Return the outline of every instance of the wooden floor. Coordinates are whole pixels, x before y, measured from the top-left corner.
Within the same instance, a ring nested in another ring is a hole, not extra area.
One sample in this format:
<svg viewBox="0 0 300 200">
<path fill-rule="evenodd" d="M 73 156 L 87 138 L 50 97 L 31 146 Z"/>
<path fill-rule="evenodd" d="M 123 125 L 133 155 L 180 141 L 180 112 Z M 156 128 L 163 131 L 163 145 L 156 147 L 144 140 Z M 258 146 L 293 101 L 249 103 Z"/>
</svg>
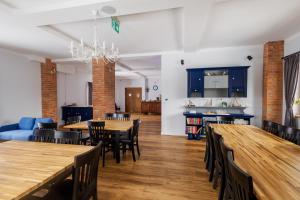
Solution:
<svg viewBox="0 0 300 200">
<path fill-rule="evenodd" d="M 104 200 L 157 200 L 208 200 L 217 199 L 217 191 L 213 190 L 208 180 L 208 174 L 204 167 L 203 159 L 205 146 L 205 141 L 187 141 L 184 137 L 164 136 L 160 136 L 160 116 L 143 116 L 140 136 L 141 157 L 137 162 L 133 163 L 131 154 L 128 152 L 122 160 L 120 164 L 117 165 L 110 154 L 105 168 L 100 168 L 99 174 L 98 187 L 99 199 Z"/>
</svg>

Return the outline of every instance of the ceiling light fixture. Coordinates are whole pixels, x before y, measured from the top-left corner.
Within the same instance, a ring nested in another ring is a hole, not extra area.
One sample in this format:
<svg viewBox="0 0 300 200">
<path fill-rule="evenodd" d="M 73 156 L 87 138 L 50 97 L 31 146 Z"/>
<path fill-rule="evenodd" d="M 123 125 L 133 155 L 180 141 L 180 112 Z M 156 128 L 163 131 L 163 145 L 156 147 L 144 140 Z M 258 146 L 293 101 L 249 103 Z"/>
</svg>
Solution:
<svg viewBox="0 0 300 200">
<path fill-rule="evenodd" d="M 73 58 L 84 61 L 85 62 L 92 62 L 92 60 L 96 60 L 97 64 L 100 60 L 102 60 L 106 63 L 114 63 L 118 61 L 119 57 L 119 49 L 115 47 L 114 43 L 112 43 L 110 48 L 107 48 L 105 40 L 100 41 L 98 37 L 97 20 L 100 16 L 100 11 L 98 10 L 94 10 L 92 11 L 94 18 L 94 34 L 93 43 L 92 47 L 88 46 L 86 46 L 84 41 L 83 40 L 83 39 L 80 40 L 80 44 L 75 45 L 74 41 L 71 41 L 70 48 L 70 52 Z"/>
</svg>

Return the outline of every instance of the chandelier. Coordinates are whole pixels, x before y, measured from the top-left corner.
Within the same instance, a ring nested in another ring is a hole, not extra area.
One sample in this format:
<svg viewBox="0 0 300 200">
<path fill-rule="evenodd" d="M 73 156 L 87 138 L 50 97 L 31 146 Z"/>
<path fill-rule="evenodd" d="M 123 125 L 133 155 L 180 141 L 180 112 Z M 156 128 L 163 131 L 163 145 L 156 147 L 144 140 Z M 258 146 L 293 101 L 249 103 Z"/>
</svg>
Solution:
<svg viewBox="0 0 300 200">
<path fill-rule="evenodd" d="M 93 44 L 92 46 L 86 45 L 86 43 L 81 39 L 79 44 L 75 44 L 74 41 L 71 41 L 70 46 L 70 52 L 72 56 L 74 59 L 83 61 L 87 63 L 96 60 L 97 64 L 100 60 L 103 60 L 106 64 L 109 63 L 114 63 L 118 61 L 119 55 L 119 49 L 115 47 L 114 43 L 112 43 L 108 47 L 104 39 L 102 41 L 98 38 L 97 19 L 100 15 L 100 11 L 98 10 L 93 10 L 94 22 L 94 27 L 93 25 L 94 33 Z"/>
</svg>

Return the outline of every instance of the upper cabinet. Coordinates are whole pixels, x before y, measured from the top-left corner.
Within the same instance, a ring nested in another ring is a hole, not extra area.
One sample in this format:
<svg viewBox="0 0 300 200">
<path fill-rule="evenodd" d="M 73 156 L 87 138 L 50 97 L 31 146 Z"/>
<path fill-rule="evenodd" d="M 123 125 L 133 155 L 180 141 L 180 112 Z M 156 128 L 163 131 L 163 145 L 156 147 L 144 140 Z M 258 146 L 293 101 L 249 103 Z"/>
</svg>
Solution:
<svg viewBox="0 0 300 200">
<path fill-rule="evenodd" d="M 240 68 L 230 69 L 229 72 L 229 85 L 228 96 L 231 97 L 247 97 L 247 74 L 248 68 L 244 67 L 245 68 Z"/>
<path fill-rule="evenodd" d="M 187 69 L 188 75 L 188 92 L 187 96 L 190 97 L 208 97 L 206 98 L 215 97 L 247 97 L 247 73 L 249 66 L 242 66 L 240 67 L 233 67 L 211 68 L 207 68 Z"/>
<path fill-rule="evenodd" d="M 188 71 L 188 97 L 203 97 L 204 83 L 204 70 L 200 69 L 191 69 L 186 71 Z"/>
</svg>

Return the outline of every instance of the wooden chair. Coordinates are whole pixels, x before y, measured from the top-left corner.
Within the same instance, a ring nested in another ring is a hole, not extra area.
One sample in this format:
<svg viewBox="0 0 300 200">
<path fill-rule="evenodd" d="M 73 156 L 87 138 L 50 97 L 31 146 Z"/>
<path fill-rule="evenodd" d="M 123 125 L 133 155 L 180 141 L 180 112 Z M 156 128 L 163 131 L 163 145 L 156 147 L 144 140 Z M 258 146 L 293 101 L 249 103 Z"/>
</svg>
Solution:
<svg viewBox="0 0 300 200">
<path fill-rule="evenodd" d="M 39 130 L 40 129 L 44 129 L 57 130 L 57 123 L 45 123 L 39 122 L 38 125 Z"/>
<path fill-rule="evenodd" d="M 59 144 L 72 144 L 76 145 L 80 144 L 80 132 L 72 131 L 66 132 L 56 131 L 55 134 L 55 142 Z"/>
<path fill-rule="evenodd" d="M 279 133 L 279 137 L 283 138 L 284 139 L 294 143 L 297 144 L 298 140 L 297 142 L 297 135 L 299 131 L 299 130 L 292 127 L 285 126 L 284 125 Z"/>
<path fill-rule="evenodd" d="M 209 154 L 210 156 L 208 160 L 206 168 L 208 169 L 209 173 L 209 180 L 210 182 L 214 179 L 213 178 L 215 167 L 215 160 L 216 158 L 214 145 L 212 135 L 212 129 L 209 125 L 207 130 L 207 139 L 209 143 Z"/>
<path fill-rule="evenodd" d="M 106 113 L 105 115 L 105 119 L 108 120 L 112 120 L 114 116 L 114 113 Z"/>
<path fill-rule="evenodd" d="M 232 151 L 227 152 L 227 156 L 228 164 L 232 179 L 233 196 L 232 199 L 237 200 L 255 200 L 256 198 L 253 191 L 253 184 L 252 177 L 250 176 L 239 168 L 234 162 L 233 160 L 233 156 Z"/>
<path fill-rule="evenodd" d="M 265 120 L 263 122 L 263 130 L 264 130 L 273 134 L 276 134 L 277 132 L 277 124 L 271 121 Z"/>
<path fill-rule="evenodd" d="M 130 120 L 130 114 L 128 113 L 119 113 L 118 112 L 117 117 L 118 120 L 122 120 L 126 121 Z"/>
<path fill-rule="evenodd" d="M 102 143 L 100 141 L 94 148 L 87 152 L 82 154 L 75 157 L 74 162 L 74 167 L 72 175 L 72 179 L 67 179 L 62 182 L 55 185 L 50 189 L 46 198 L 44 199 L 54 199 L 58 200 L 62 199 L 67 200 L 67 199 L 74 200 L 88 200 L 91 198 L 95 200 L 97 199 L 97 190 L 98 168 L 99 160 L 101 152 L 102 147 Z"/>
<path fill-rule="evenodd" d="M 205 128 L 206 138 L 206 144 L 205 153 L 204 160 L 206 168 L 207 170 L 208 168 L 208 163 L 207 165 L 210 156 L 209 152 L 210 154 L 209 147 L 208 137 L 207 135 L 209 124 L 206 124 Z"/>
<path fill-rule="evenodd" d="M 55 130 L 47 129 L 35 129 L 33 136 L 33 141 L 38 142 L 55 143 Z"/>
<path fill-rule="evenodd" d="M 231 152 L 232 156 L 233 160 L 234 159 L 233 152 L 233 150 L 224 144 L 224 141 L 221 137 L 219 141 L 222 154 L 224 167 L 224 179 L 222 179 L 223 183 L 224 186 L 225 184 L 224 195 L 224 199 L 226 200 L 233 199 L 232 183 L 232 179 L 231 174 L 229 168 L 227 157 L 228 152 Z M 220 195 L 219 194 L 219 199 L 221 199 Z"/>
<path fill-rule="evenodd" d="M 217 117 L 218 124 L 234 124 L 234 118 L 233 117 L 223 116 L 219 116 L 221 117 Z"/>
<path fill-rule="evenodd" d="M 140 152 L 138 138 L 139 128 L 140 124 L 140 120 L 137 119 L 133 121 L 133 127 L 130 134 L 129 133 L 129 138 L 125 139 L 120 138 L 120 143 L 122 147 L 121 150 L 123 150 L 124 153 L 126 150 L 130 150 L 132 153 L 133 160 L 136 161 L 135 152 L 135 146 L 136 146 L 138 154 L 138 156 L 140 156 Z"/>
<path fill-rule="evenodd" d="M 221 179 L 221 186 L 219 193 L 220 199 L 223 199 L 225 186 L 223 183 L 224 183 L 225 176 L 224 173 L 224 166 L 222 154 L 219 141 L 222 137 L 222 136 L 216 133 L 212 130 L 212 136 L 215 150 L 216 156 L 215 163 L 215 167 L 213 179 L 213 188 L 216 189 L 218 185 L 219 179 L 220 177 Z"/>
<path fill-rule="evenodd" d="M 105 130 L 104 132 L 105 122 L 88 121 L 88 125 L 91 143 L 92 146 L 94 146 L 98 145 L 99 142 L 102 142 L 102 148 L 101 150 L 102 160 L 103 158 L 102 162 L 103 168 L 105 165 L 105 154 L 108 152 L 113 150 L 112 144 L 112 140 L 110 139 L 109 135 Z"/>
</svg>

